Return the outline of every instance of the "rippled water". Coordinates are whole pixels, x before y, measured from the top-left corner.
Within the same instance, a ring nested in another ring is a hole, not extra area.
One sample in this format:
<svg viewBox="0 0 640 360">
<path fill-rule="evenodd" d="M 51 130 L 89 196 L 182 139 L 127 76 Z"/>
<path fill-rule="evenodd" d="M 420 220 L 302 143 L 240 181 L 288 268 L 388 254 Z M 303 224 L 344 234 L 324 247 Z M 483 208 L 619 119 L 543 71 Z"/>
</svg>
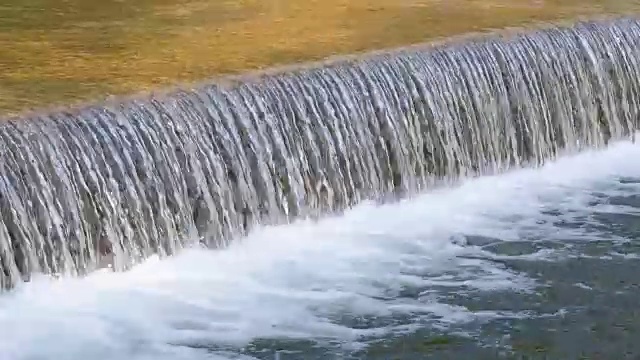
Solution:
<svg viewBox="0 0 640 360">
<path fill-rule="evenodd" d="M 467 181 L 459 187 L 442 189 L 397 204 L 378 206 L 366 203 L 338 217 L 261 229 L 225 250 L 215 251 L 193 249 L 163 261 L 153 258 L 125 273 L 97 272 L 83 279 L 66 278 L 55 281 L 42 277 L 0 297 L 0 358 L 8 360 L 70 359 L 359 359 L 486 358 L 528 356 L 535 358 L 620 358 L 640 352 L 638 343 L 640 296 L 638 285 L 640 216 L 640 146 L 626 141 L 605 150 L 563 158 L 540 169 L 521 170 Z"/>
</svg>

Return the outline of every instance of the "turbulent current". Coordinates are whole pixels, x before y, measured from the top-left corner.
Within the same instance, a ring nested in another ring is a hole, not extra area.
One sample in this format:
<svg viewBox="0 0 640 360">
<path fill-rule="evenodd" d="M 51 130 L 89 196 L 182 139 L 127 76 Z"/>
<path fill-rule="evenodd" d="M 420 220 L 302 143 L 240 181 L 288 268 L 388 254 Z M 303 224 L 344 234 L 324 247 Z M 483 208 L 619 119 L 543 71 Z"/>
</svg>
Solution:
<svg viewBox="0 0 640 360">
<path fill-rule="evenodd" d="M 82 278 L 67 277 L 54 281 L 42 275 L 0 297 L 0 360 L 307 360 L 578 359 L 634 359 L 640 352 L 640 281 L 640 161 L 640 145 L 628 141 L 614 144 L 604 151 L 588 151 L 545 164 L 542 168 L 518 170 L 501 175 L 481 177 L 384 206 L 367 201 L 339 216 L 254 229 L 249 236 L 221 250 L 188 249 L 161 261 L 155 256 L 126 272 L 97 271 Z"/>
<path fill-rule="evenodd" d="M 633 19 L 619 19 L 453 43 L 446 45 L 419 47 L 234 82 L 216 83 L 163 95 L 3 121 L 0 127 L 0 286 L 7 288 L 32 278 L 34 274 L 83 275 L 102 267 L 124 270 L 153 255 L 172 255 L 179 249 L 199 243 L 211 248 L 225 245 L 259 225 L 280 224 L 328 213 L 340 212 L 366 200 L 381 201 L 408 196 L 470 176 L 493 174 L 515 167 L 540 165 L 560 154 L 604 145 L 636 134 L 640 107 L 640 22 Z"/>
</svg>

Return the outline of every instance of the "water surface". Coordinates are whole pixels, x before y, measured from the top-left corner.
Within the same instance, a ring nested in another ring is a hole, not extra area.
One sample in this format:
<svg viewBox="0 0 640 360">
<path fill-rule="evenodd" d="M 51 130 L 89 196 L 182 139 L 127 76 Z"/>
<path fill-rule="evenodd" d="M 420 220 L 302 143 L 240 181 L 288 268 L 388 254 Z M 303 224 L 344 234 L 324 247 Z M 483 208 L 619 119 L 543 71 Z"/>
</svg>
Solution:
<svg viewBox="0 0 640 360">
<path fill-rule="evenodd" d="M 133 1 L 107 0 L 92 2 L 85 0 L 4 0 L 0 6 L 0 91 L 0 115 L 53 105 L 64 106 L 73 102 L 100 99 L 112 94 L 125 94 L 188 82 L 200 81 L 218 75 L 260 69 L 270 66 L 322 59 L 329 56 L 410 44 L 467 32 L 512 26 L 522 26 L 536 22 L 572 19 L 579 16 L 637 12 L 640 8 L 638 0 L 609 1 L 605 0 L 471 0 L 440 1 L 434 0 L 294 0 L 137 0 Z"/>
</svg>

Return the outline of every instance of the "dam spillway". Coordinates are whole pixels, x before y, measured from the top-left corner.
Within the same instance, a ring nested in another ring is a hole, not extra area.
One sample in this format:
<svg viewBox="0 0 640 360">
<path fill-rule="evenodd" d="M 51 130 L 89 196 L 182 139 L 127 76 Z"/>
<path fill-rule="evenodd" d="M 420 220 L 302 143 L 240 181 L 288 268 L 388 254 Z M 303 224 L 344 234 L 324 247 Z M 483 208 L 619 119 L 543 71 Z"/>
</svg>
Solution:
<svg viewBox="0 0 640 360">
<path fill-rule="evenodd" d="M 490 174 L 525 165 L 536 166 L 560 153 L 605 145 L 611 140 L 632 136 L 638 126 L 640 85 L 640 22 L 633 18 L 581 23 L 569 28 L 550 28 L 507 37 L 495 37 L 382 53 L 319 67 L 306 68 L 229 83 L 213 83 L 193 89 L 7 120 L 0 123 L 0 288 L 12 287 L 36 273 L 82 275 L 104 266 L 123 271 L 151 255 L 171 255 L 183 247 L 198 243 L 216 248 L 246 234 L 253 226 L 285 223 L 300 218 L 343 210 L 364 200 L 379 200 L 407 196 L 467 176 Z"/>
</svg>

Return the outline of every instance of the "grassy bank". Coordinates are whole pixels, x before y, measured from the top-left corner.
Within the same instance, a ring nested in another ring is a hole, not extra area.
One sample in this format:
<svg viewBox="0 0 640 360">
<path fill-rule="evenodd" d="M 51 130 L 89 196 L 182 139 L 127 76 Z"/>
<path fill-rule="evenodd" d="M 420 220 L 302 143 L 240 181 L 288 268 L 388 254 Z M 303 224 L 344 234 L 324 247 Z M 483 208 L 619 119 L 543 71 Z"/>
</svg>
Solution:
<svg viewBox="0 0 640 360">
<path fill-rule="evenodd" d="M 198 80 L 218 74 L 234 73 L 277 65 L 319 59 L 332 55 L 407 44 L 464 32 L 509 26 L 523 26 L 530 22 L 551 21 L 598 14 L 632 12 L 640 8 L 640 0 L 297 0 L 4 0 L 0 8 L 0 115 L 56 104 L 63 104 Z"/>
</svg>

